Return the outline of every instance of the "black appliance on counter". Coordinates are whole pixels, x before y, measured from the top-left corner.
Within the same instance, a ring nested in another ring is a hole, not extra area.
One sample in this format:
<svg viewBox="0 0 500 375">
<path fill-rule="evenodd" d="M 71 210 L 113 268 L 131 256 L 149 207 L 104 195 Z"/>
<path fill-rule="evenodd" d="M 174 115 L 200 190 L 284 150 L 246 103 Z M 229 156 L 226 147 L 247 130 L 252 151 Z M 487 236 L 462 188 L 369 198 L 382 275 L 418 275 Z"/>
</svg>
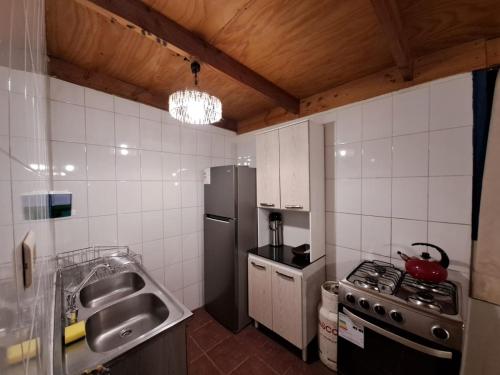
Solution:
<svg viewBox="0 0 500 375">
<path fill-rule="evenodd" d="M 376 261 L 364 261 L 345 279 L 341 281 L 339 287 L 338 370 L 340 375 L 364 375 L 368 374 L 387 375 L 458 375 L 460 371 L 461 353 L 464 326 L 461 314 L 461 290 L 458 284 L 448 281 L 437 284 L 420 281 L 390 264 Z"/>
</svg>

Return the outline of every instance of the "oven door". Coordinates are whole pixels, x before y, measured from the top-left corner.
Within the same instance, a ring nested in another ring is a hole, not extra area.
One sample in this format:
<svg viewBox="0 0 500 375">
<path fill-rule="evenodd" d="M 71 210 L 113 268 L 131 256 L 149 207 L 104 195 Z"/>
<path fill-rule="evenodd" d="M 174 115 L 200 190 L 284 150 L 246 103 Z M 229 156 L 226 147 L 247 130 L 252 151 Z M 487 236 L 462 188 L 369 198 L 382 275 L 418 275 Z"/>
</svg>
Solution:
<svg viewBox="0 0 500 375">
<path fill-rule="evenodd" d="M 338 369 L 340 375 L 364 375 L 368 374 L 387 375 L 458 375 L 460 368 L 460 353 L 443 347 L 429 341 L 412 335 L 356 311 L 353 311 L 340 304 L 338 309 L 357 327 L 363 331 L 363 348 L 338 335 Z"/>
</svg>

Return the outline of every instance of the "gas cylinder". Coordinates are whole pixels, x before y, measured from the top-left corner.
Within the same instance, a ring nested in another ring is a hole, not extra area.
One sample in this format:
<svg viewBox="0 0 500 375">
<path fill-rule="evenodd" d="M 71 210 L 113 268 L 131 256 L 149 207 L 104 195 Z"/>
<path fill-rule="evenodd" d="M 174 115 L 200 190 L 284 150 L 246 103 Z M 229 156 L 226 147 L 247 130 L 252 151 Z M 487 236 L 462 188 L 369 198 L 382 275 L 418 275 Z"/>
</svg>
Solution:
<svg viewBox="0 0 500 375">
<path fill-rule="evenodd" d="M 326 281 L 321 288 L 322 298 L 318 309 L 319 315 L 318 324 L 319 354 L 321 361 L 329 368 L 335 371 L 337 370 L 337 343 L 338 299 L 338 282 L 332 281 Z"/>
</svg>

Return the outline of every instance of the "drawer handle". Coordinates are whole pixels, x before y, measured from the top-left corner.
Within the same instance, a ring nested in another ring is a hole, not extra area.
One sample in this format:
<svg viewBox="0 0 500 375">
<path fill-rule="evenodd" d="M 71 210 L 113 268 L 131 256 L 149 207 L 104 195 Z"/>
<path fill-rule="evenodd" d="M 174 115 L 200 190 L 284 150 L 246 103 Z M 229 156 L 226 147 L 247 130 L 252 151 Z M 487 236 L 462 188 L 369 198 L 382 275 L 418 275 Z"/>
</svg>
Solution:
<svg viewBox="0 0 500 375">
<path fill-rule="evenodd" d="M 250 263 L 255 267 L 255 268 L 263 270 L 266 270 L 266 267 L 261 265 L 259 265 L 253 262 Z"/>
<path fill-rule="evenodd" d="M 294 277 L 292 276 L 287 275 L 280 272 L 279 271 L 275 271 L 276 273 L 277 274 L 283 278 L 290 281 L 294 281 Z"/>
<path fill-rule="evenodd" d="M 269 207 L 273 207 L 276 205 L 272 203 L 260 203 L 260 206 Z"/>
<path fill-rule="evenodd" d="M 285 208 L 290 209 L 303 209 L 303 206 L 301 205 L 285 205 Z"/>
</svg>

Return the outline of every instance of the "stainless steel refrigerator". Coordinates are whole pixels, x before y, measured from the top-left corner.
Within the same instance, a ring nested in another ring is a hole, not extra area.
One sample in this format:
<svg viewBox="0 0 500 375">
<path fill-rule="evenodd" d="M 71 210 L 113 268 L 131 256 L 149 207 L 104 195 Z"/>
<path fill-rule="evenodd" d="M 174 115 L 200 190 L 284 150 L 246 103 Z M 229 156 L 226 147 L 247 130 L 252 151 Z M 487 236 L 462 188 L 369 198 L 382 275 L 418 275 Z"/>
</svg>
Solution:
<svg viewBox="0 0 500 375">
<path fill-rule="evenodd" d="M 205 170 L 204 189 L 205 214 L 204 219 L 204 286 L 205 308 L 216 320 L 233 332 L 237 332 L 247 325 L 250 321 L 248 314 L 247 279 L 247 250 L 257 247 L 256 173 L 254 168 L 243 166 L 219 166 Z"/>
</svg>

